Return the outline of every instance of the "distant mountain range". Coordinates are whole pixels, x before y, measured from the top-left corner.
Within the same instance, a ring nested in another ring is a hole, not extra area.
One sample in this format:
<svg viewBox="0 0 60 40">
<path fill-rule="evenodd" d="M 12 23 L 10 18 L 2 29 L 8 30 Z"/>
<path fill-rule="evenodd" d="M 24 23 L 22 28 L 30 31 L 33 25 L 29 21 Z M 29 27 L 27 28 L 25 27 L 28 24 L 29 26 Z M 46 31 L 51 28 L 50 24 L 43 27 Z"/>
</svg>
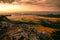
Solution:
<svg viewBox="0 0 60 40">
<path fill-rule="evenodd" d="M 16 16 L 27 15 L 32 15 L 33 17 L 33 15 L 37 16 L 41 16 L 54 18 L 60 18 L 60 12 L 46 12 L 40 11 L 42 12 L 36 12 L 33 11 L 29 12 L 25 12 L 13 13 L 1 13 L 0 16 L 4 16 L 2 15 L 7 16 L 14 16 L 12 15 Z"/>
</svg>

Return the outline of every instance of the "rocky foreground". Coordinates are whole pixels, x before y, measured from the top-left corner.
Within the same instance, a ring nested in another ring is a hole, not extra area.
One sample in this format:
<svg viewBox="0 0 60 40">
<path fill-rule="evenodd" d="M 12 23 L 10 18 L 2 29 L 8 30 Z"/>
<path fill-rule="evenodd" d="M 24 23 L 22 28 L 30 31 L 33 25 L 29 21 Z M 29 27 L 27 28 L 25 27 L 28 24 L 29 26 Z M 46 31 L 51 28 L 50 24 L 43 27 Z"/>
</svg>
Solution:
<svg viewBox="0 0 60 40">
<path fill-rule="evenodd" d="M 31 27 L 28 26 L 30 25 L 25 24 L 21 24 L 19 27 L 15 25 L 8 26 L 4 26 L 4 27 L 0 29 L 0 33 L 1 37 L 0 35 L 0 40 L 51 40 L 53 39 L 46 34 L 41 32 L 38 32 L 35 28 Z"/>
<path fill-rule="evenodd" d="M 12 23 L 9 19 L 4 16 L 1 16 L 0 19 L 0 40 L 55 40 L 53 38 L 48 35 L 44 32 L 37 31 L 33 26 L 32 24 L 18 24 Z"/>
</svg>

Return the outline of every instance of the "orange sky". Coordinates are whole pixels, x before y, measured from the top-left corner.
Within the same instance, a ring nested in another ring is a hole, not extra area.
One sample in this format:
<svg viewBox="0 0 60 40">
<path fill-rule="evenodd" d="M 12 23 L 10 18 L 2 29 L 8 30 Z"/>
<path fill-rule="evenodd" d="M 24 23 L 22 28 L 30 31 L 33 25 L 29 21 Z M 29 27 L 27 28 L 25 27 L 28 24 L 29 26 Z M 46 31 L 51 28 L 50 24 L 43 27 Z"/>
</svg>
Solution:
<svg viewBox="0 0 60 40">
<path fill-rule="evenodd" d="M 15 5 L 11 4 L 0 4 L 0 11 L 1 13 L 10 12 L 14 12 L 27 11 L 59 11 L 55 8 L 57 7 L 51 7 L 41 6 L 29 5 L 17 5 L 13 4 Z"/>
<path fill-rule="evenodd" d="M 11 4 L 7 3 L 0 3 L 0 13 L 5 13 L 10 12 L 8 13 L 14 12 L 27 11 L 60 11 L 60 7 L 59 9 L 56 5 L 55 7 L 55 4 L 51 3 L 53 4 L 46 4 L 46 1 L 48 0 L 42 0 L 35 2 L 38 3 L 33 5 L 34 2 L 30 4 L 26 3 L 27 2 L 29 1 L 30 3 L 30 0 L 24 0 L 26 1 L 22 0 L 18 2 L 15 1 L 12 3 Z"/>
</svg>

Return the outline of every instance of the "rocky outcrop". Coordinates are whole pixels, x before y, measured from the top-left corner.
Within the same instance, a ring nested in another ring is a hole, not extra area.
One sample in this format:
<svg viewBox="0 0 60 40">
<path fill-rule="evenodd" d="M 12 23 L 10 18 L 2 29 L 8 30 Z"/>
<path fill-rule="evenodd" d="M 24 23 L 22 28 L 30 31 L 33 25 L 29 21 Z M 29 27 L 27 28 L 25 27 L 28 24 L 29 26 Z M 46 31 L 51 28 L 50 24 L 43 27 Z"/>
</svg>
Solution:
<svg viewBox="0 0 60 40">
<path fill-rule="evenodd" d="M 53 39 L 46 34 L 47 33 L 38 32 L 32 25 L 28 24 L 14 24 L 8 21 L 10 21 L 10 20 L 4 16 L 1 16 L 0 19 L 1 19 L 0 24 L 1 28 L 0 26 L 0 40 L 51 40 Z"/>
</svg>

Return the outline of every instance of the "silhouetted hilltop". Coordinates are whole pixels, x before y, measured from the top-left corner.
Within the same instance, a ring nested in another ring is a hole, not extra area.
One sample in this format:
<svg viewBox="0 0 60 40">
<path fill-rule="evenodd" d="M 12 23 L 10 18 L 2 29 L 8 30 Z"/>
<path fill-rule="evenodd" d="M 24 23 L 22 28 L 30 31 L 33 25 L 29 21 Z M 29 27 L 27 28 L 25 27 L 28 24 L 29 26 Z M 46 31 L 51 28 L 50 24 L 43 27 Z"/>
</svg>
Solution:
<svg viewBox="0 0 60 40">
<path fill-rule="evenodd" d="M 9 22 L 10 20 L 5 16 L 12 16 L 10 15 L 0 15 L 0 21 L 4 21 Z"/>
<path fill-rule="evenodd" d="M 52 14 L 49 14 L 46 16 L 51 17 L 60 18 L 60 14 L 54 14 L 56 15 Z"/>
<path fill-rule="evenodd" d="M 41 16 L 53 18 L 60 18 L 60 14 L 48 14 L 46 15 L 38 15 L 36 16 Z"/>
</svg>

